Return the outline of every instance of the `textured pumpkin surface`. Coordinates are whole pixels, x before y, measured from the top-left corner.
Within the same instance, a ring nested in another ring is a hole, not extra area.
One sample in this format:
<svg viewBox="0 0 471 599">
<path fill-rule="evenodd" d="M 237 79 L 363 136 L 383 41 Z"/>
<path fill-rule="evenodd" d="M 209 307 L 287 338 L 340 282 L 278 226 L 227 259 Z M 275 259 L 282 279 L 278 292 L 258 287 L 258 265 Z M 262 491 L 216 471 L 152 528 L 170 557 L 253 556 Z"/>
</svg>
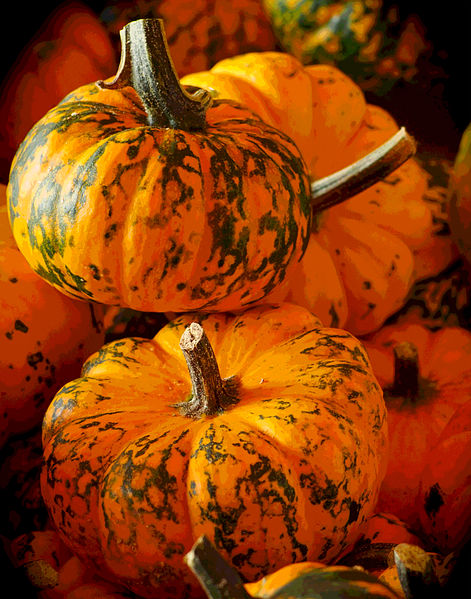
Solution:
<svg viewBox="0 0 471 599">
<path fill-rule="evenodd" d="M 0 93 L 0 113 L 2 124 L 0 135 L 0 180 L 6 182 L 11 161 L 18 147 L 31 127 L 67 94 L 78 87 L 91 81 L 108 77 L 114 72 L 117 64 L 115 52 L 105 28 L 91 8 L 84 3 L 75 1 L 63 3 L 52 12 L 35 35 L 24 48 L 4 79 Z"/>
<path fill-rule="evenodd" d="M 195 316 L 202 324 L 215 353 L 222 378 L 236 377 L 237 401 L 213 416 L 195 419 L 183 416 L 174 405 L 191 396 L 191 382 L 178 342 L 192 315 L 183 315 L 162 328 L 153 340 L 130 338 L 107 344 L 84 364 L 82 377 L 65 385 L 52 402 L 45 417 L 43 437 L 45 460 L 42 482 L 43 497 L 64 540 L 81 559 L 145 597 L 176 597 L 199 596 L 195 580 L 183 567 L 182 557 L 201 534 L 205 534 L 247 580 L 254 580 L 293 561 L 331 559 L 356 540 L 365 521 L 374 508 L 386 458 L 385 406 L 361 344 L 346 331 L 324 328 L 318 319 L 301 307 L 287 304 L 277 307 L 258 307 L 234 317 L 228 314 Z"/>
<path fill-rule="evenodd" d="M 59 293 L 33 272 L 17 248 L 9 228 L 6 206 L 0 204 L 0 320 L 0 412 L 1 416 L 0 433 L 0 447 L 4 445 L 7 438 L 15 434 L 27 431 L 39 423 L 50 400 L 65 382 L 77 376 L 84 360 L 101 346 L 104 340 L 103 309 L 89 303 L 72 300 Z"/>
<path fill-rule="evenodd" d="M 462 135 L 457 154 L 454 161 L 452 178 L 450 182 L 450 196 L 449 207 L 450 225 L 453 236 L 461 252 L 468 262 L 471 263 L 471 125 L 469 125 Z"/>
<path fill-rule="evenodd" d="M 438 273 L 457 256 L 449 235 L 443 233 L 442 218 L 438 219 L 439 201 L 446 193 L 442 185 L 416 159 L 411 159 L 382 181 L 350 199 L 315 216 L 309 244 L 302 260 L 270 298 L 277 301 L 288 300 L 306 306 L 327 324 L 346 328 L 356 334 L 366 334 L 380 327 L 386 318 L 401 307 L 414 281 Z M 367 103 L 361 89 L 337 68 L 325 65 L 304 66 L 291 55 L 274 52 L 262 52 L 243 55 L 220 61 L 209 71 L 192 74 L 182 78 L 182 83 L 206 88 L 217 98 L 232 98 L 249 106 L 266 121 L 286 132 L 299 146 L 314 181 L 347 166 L 383 143 L 399 129 L 389 113 L 377 106 Z"/>
<path fill-rule="evenodd" d="M 314 64 L 318 63 L 335 65 L 361 85 L 363 89 L 383 95 L 399 80 L 411 80 L 417 72 L 417 60 L 427 47 L 424 28 L 417 15 L 406 18 L 397 16 L 398 7 L 384 6 L 382 0 L 263 0 L 263 4 L 282 47 L 305 64 Z"/>
<path fill-rule="evenodd" d="M 260 0 L 239 0 L 235 3 L 231 0 L 143 0 L 133 2 L 125 1 L 109 2 L 102 11 L 101 18 L 117 48 L 119 48 L 119 31 L 130 21 L 142 18 L 160 18 L 164 21 L 170 50 L 177 73 L 181 76 L 192 72 L 209 68 L 216 62 L 227 57 L 247 52 L 273 50 L 276 45 L 276 40 L 269 20 L 263 9 Z"/>
<path fill-rule="evenodd" d="M 429 452 L 427 462 L 421 475 L 417 504 L 421 529 L 430 543 L 434 544 L 438 551 L 445 553 L 461 550 L 466 542 L 471 538 L 471 467 L 470 463 L 471 447 L 471 401 L 468 401 L 458 408 L 443 430 L 436 444 Z"/>
<path fill-rule="evenodd" d="M 388 412 L 388 422 L 390 437 L 390 448 L 387 473 L 381 488 L 377 509 L 393 513 L 410 525 L 417 525 L 417 512 L 415 501 L 423 471 L 427 467 L 430 452 L 437 442 L 441 433 L 457 409 L 468 402 L 471 394 L 471 335 L 469 331 L 456 327 L 447 327 L 434 332 L 422 325 L 402 323 L 385 327 L 377 333 L 364 340 L 375 373 L 383 389 Z M 416 347 L 418 355 L 419 375 L 417 397 L 408 397 L 393 390 L 394 372 L 394 362 L 393 347 L 400 342 L 410 342 Z M 447 458 L 451 473 L 455 456 L 452 452 Z"/>
<path fill-rule="evenodd" d="M 152 127 L 135 91 L 128 87 L 121 90 L 103 89 L 92 83 L 74 92 L 36 124 L 15 156 L 8 187 L 10 218 L 16 242 L 32 268 L 51 284 L 67 295 L 144 311 L 224 310 L 240 308 L 265 297 L 285 277 L 289 265 L 300 259 L 308 239 L 311 218 L 307 169 L 294 143 L 284 134 L 261 122 L 252 112 L 231 102 L 218 101 L 208 110 L 206 131 L 187 132 L 179 129 Z M 31 176 L 39 168 L 42 177 Z"/>
</svg>

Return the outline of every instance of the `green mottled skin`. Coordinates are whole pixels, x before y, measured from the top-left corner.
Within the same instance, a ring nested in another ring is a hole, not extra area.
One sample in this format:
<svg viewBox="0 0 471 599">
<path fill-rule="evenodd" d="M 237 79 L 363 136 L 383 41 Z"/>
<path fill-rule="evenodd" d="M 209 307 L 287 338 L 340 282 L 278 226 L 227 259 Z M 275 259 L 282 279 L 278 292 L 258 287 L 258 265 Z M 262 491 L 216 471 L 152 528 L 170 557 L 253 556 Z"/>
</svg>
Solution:
<svg viewBox="0 0 471 599">
<path fill-rule="evenodd" d="M 374 507 L 384 467 L 386 431 L 385 406 L 367 356 L 359 342 L 346 331 L 325 328 L 306 310 L 292 304 L 251 309 L 237 317 L 231 314 L 182 316 L 162 328 L 154 339 L 128 338 L 112 342 L 90 357 L 84 365 L 81 377 L 64 386 L 50 405 L 44 423 L 45 466 L 41 485 L 46 504 L 66 543 L 86 561 L 142 596 L 179 599 L 197 591 L 181 560 L 196 538 L 204 533 L 247 580 L 254 580 L 290 563 L 318 559 L 332 560 L 355 540 Z M 185 362 L 178 344 L 184 329 L 192 320 L 199 320 L 212 344 L 222 378 L 234 377 L 236 402 L 198 420 L 186 416 L 175 406 L 191 396 L 191 386 Z"/>
<path fill-rule="evenodd" d="M 310 187 L 306 166 L 292 140 L 259 120 L 251 112 L 230 102 L 216 101 L 208 113 L 206 130 L 197 132 L 151 127 L 135 93 L 129 87 L 121 91 L 105 90 L 91 84 L 71 94 L 34 126 L 15 156 L 8 188 L 9 216 L 17 244 L 35 272 L 67 295 L 144 311 L 233 310 L 260 301 L 285 278 L 289 266 L 299 260 L 306 248 L 310 227 Z"/>
</svg>

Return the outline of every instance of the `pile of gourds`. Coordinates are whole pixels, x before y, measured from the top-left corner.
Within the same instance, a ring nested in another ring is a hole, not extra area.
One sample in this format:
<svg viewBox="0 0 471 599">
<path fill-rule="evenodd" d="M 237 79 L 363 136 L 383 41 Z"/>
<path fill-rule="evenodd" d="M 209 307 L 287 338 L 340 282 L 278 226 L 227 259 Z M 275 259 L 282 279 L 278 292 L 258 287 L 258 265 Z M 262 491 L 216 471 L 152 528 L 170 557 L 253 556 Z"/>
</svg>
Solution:
<svg viewBox="0 0 471 599">
<path fill-rule="evenodd" d="M 166 30 L 173 19 L 139 18 L 125 2 L 115 4 L 113 26 L 120 22 L 122 54 L 116 76 L 102 73 L 43 112 L 16 148 L 0 204 L 1 370 L 0 485 L 8 506 L 0 530 L 11 569 L 41 599 L 143 598 L 356 597 L 438 597 L 450 587 L 457 561 L 471 539 L 471 347 L 470 290 L 471 138 L 467 130 L 454 163 L 426 160 L 387 110 L 368 102 L 358 84 L 334 64 L 307 64 L 275 47 L 237 53 L 233 47 L 196 71 L 177 75 Z"/>
</svg>

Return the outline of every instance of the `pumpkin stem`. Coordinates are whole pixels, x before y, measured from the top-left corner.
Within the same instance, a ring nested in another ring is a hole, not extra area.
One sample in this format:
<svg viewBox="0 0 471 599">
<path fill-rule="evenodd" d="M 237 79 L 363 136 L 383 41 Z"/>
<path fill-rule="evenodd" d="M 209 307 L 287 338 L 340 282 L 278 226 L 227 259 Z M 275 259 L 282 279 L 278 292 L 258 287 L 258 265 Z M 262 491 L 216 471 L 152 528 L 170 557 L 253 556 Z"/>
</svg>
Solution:
<svg viewBox="0 0 471 599">
<path fill-rule="evenodd" d="M 432 599 L 439 597 L 440 588 L 434 562 L 431 556 L 424 550 L 418 546 L 405 543 L 401 543 L 396 546 L 393 551 L 393 556 L 402 590 L 406 599 L 418 599 L 426 597 Z"/>
<path fill-rule="evenodd" d="M 216 414 L 228 405 L 235 403 L 237 399 L 235 378 L 222 379 L 213 349 L 203 329 L 200 324 L 193 322 L 185 330 L 180 339 L 180 347 L 186 360 L 192 383 L 192 395 L 190 400 L 176 405 L 185 416 L 197 418 Z"/>
<path fill-rule="evenodd" d="M 383 144 L 359 160 L 343 169 L 312 183 L 311 187 L 312 207 L 315 214 L 340 203 L 373 185 L 387 176 L 400 166 L 416 152 L 416 145 L 414 140 L 407 132 L 403 126 L 399 131 Z"/>
<path fill-rule="evenodd" d="M 139 96 L 145 109 L 151 126 L 188 130 L 199 130 L 204 128 L 206 123 L 206 112 L 212 101 L 211 95 L 207 91 L 198 88 L 191 94 L 181 85 L 170 55 L 162 19 L 140 19 L 129 23 L 120 30 L 121 44 L 121 57 L 117 74 L 111 82 L 98 81 L 98 86 L 107 89 L 117 89 L 131 85 Z"/>
<path fill-rule="evenodd" d="M 411 342 L 403 342 L 397 344 L 394 348 L 394 379 L 392 389 L 393 395 L 397 397 L 403 397 L 411 399 L 417 399 L 419 392 L 419 368 L 417 348 Z"/>
<path fill-rule="evenodd" d="M 246 590 L 243 582 L 237 571 L 224 559 L 207 538 L 204 534 L 196 542 L 192 548 L 183 558 L 185 562 L 196 576 L 210 599 L 251 599 L 251 595 Z"/>
</svg>

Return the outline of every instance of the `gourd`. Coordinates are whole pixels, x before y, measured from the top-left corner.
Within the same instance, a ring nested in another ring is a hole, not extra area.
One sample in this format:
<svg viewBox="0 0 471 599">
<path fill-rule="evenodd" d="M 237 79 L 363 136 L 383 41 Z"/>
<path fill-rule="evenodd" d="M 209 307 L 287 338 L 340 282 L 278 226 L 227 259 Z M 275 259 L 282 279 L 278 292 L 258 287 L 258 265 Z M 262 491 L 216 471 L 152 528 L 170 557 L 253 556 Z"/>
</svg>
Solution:
<svg viewBox="0 0 471 599">
<path fill-rule="evenodd" d="M 363 89 L 381 96 L 387 93 L 399 81 L 411 81 L 417 73 L 417 63 L 429 46 L 425 33 L 425 28 L 417 15 L 397 17 L 398 7 L 387 6 L 380 0 L 341 1 L 327 0 L 263 0 L 263 5 L 278 39 L 285 51 L 294 55 L 304 64 L 328 64 L 335 65 L 355 80 Z"/>
<path fill-rule="evenodd" d="M 2 342 L 0 348 L 0 448 L 13 436 L 28 431 L 40 423 L 49 402 L 62 385 L 79 374 L 83 361 L 104 343 L 103 308 L 87 302 L 70 299 L 58 292 L 34 272 L 18 250 L 10 230 L 6 208 L 1 196 L 5 194 L 5 186 L 0 186 L 0 338 Z"/>
<path fill-rule="evenodd" d="M 200 597 L 194 578 L 184 568 L 182 557 L 202 533 L 251 581 L 292 562 L 319 559 L 332 560 L 357 539 L 366 520 L 374 509 L 387 455 L 385 409 L 382 396 L 359 341 L 346 331 L 326 328 L 306 309 L 289 304 L 256 307 L 238 315 L 224 314 L 182 315 L 161 329 L 153 339 L 127 338 L 107 344 L 84 363 L 82 377 L 64 385 L 47 410 L 43 425 L 44 468 L 41 479 L 42 495 L 62 539 L 88 568 L 144 597 Z"/>
<path fill-rule="evenodd" d="M 387 472 L 380 491 L 377 510 L 393 513 L 416 530 L 420 530 L 416 500 L 423 475 L 429 465 L 430 455 L 441 434 L 456 411 L 468 402 L 471 389 L 471 370 L 469 356 L 471 349 L 471 333 L 459 327 L 444 327 L 434 331 L 420 324 L 404 322 L 396 325 L 390 325 L 363 340 L 377 377 L 383 390 L 388 412 L 389 442 L 389 455 Z M 447 459 L 444 454 L 451 479 L 454 475 L 453 463 L 454 457 L 450 454 Z M 466 470 L 460 474 L 460 466 L 457 465 L 457 480 L 466 474 Z M 440 478 L 433 482 L 440 485 Z"/>
<path fill-rule="evenodd" d="M 10 221 L 16 242 L 32 268 L 57 289 L 70 296 L 141 311 L 160 312 L 237 310 L 262 301 L 283 281 L 307 248 L 312 221 L 311 184 L 304 159 L 293 141 L 286 134 L 259 119 L 251 110 L 227 100 L 213 100 L 204 89 L 193 93 L 179 83 L 168 54 L 161 19 L 132 21 L 123 31 L 123 58 L 115 80 L 84 86 L 66 98 L 34 126 L 14 158 L 8 188 Z M 375 166 L 376 174 L 389 172 L 414 152 L 410 137 L 400 134 Z M 344 178 L 343 170 L 337 178 L 322 181 L 317 201 L 339 193 L 338 182 Z M 366 184 L 364 178 L 356 177 L 356 183 Z"/>
<path fill-rule="evenodd" d="M 357 335 L 363 335 L 378 329 L 388 317 L 402 306 L 414 282 L 442 271 L 457 257 L 450 235 L 443 235 L 441 219 L 437 223 L 436 204 L 428 199 L 432 184 L 428 171 L 416 160 L 410 159 L 383 180 L 350 198 L 337 198 L 337 204 L 315 211 L 310 239 L 303 258 L 269 297 L 273 301 L 292 301 L 308 308 L 328 324 L 345 328 Z M 243 55 L 220 61 L 208 71 L 186 75 L 181 83 L 205 88 L 218 98 L 230 98 L 248 105 L 265 120 L 287 133 L 298 145 L 308 166 L 311 178 L 315 180 L 328 176 L 376 148 L 397 131 L 398 127 L 392 116 L 378 106 L 368 103 L 357 85 L 337 68 L 325 65 L 304 66 L 293 56 L 275 52 L 262 52 Z M 317 275 L 322 264 L 322 278 Z"/>
</svg>

